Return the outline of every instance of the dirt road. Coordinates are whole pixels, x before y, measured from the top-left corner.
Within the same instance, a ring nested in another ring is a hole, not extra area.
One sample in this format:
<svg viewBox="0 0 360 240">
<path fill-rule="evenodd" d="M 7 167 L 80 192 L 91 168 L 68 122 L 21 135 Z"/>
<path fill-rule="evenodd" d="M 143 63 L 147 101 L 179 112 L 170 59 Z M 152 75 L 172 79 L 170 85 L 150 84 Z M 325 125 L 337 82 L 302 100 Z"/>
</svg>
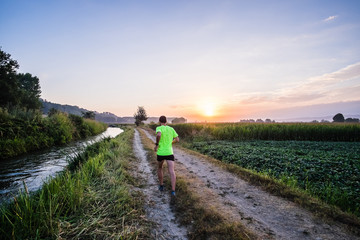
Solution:
<svg viewBox="0 0 360 240">
<path fill-rule="evenodd" d="M 347 231 L 343 225 L 330 221 L 325 222 L 315 216 L 310 212 L 301 208 L 296 204 L 265 192 L 234 175 L 216 166 L 198 155 L 195 156 L 175 147 L 174 152 L 176 160 L 176 172 L 191 180 L 191 188 L 200 196 L 204 203 L 215 208 L 219 212 L 223 214 L 229 221 L 240 222 L 257 235 L 261 239 L 314 239 L 318 240 L 325 239 L 360 239 L 359 237 Z M 167 207 L 167 213 L 164 209 L 154 210 L 148 209 L 153 217 L 163 211 L 165 215 L 171 219 L 173 216 Z M 155 176 L 152 176 L 153 180 L 149 181 L 150 194 L 156 190 L 156 181 Z M 178 236 L 179 239 L 186 239 L 185 234 L 186 230 L 179 227 L 179 231 L 171 234 L 183 234 Z M 141 144 L 136 132 L 134 143 L 134 148 L 140 148 Z M 162 201 L 168 202 L 167 196 L 162 196 L 155 199 L 155 202 Z M 145 130 L 141 130 L 154 142 L 155 137 Z M 151 170 L 149 169 L 144 177 L 151 177 Z M 168 221 L 161 221 L 166 224 Z M 150 204 L 148 208 L 152 208 Z"/>
<path fill-rule="evenodd" d="M 142 179 L 143 183 L 143 187 L 137 190 L 142 191 L 145 197 L 145 209 L 147 214 L 147 218 L 155 224 L 155 226 L 152 231 L 152 236 L 156 239 L 187 239 L 187 229 L 179 225 L 175 220 L 175 216 L 169 205 L 170 198 L 167 192 L 160 192 L 158 189 L 158 182 L 157 177 L 154 173 L 146 157 L 146 153 L 142 146 L 140 137 L 139 132 L 135 129 L 134 141 L 133 146 L 134 152 L 136 156 L 139 161 L 137 171 L 136 173 L 138 178 Z"/>
</svg>

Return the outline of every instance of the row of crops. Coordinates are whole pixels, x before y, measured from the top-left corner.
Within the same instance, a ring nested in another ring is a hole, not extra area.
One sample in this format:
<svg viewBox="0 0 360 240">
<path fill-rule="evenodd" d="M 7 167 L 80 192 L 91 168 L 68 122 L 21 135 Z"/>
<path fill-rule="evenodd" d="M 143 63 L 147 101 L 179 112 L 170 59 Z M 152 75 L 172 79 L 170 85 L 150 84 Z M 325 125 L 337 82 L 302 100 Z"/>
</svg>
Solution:
<svg viewBox="0 0 360 240">
<path fill-rule="evenodd" d="M 236 164 L 242 167 L 264 173 L 281 180 L 286 183 L 304 189 L 312 195 L 320 198 L 330 204 L 338 206 L 345 211 L 348 211 L 360 216 L 360 142 L 325 142 L 303 141 L 205 141 L 199 142 L 193 141 L 190 147 L 197 151 L 228 163 Z"/>
<path fill-rule="evenodd" d="M 354 123 L 273 123 L 266 123 L 262 124 L 256 123 L 229 123 L 207 124 L 177 124 L 173 126 L 181 138 L 185 138 L 193 140 L 200 139 L 229 140 L 278 140 L 319 141 L 352 141 L 350 142 L 360 141 L 360 124 Z M 155 130 L 156 124 L 149 125 Z"/>
</svg>

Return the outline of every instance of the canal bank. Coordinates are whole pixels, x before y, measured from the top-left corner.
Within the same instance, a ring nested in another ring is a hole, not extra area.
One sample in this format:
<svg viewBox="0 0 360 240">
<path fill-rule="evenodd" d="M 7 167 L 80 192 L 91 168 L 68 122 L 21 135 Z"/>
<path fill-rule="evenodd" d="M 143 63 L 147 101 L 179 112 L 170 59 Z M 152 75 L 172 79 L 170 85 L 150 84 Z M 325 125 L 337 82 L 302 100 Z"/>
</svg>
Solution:
<svg viewBox="0 0 360 240">
<path fill-rule="evenodd" d="M 132 145 L 133 129 L 127 127 L 124 132 L 115 138 L 99 142 L 96 147 L 90 147 L 84 155 L 86 159 L 72 171 L 67 170 L 42 186 L 43 187 L 33 195 L 24 193 L 9 205 L 1 207 L 0 227 L 3 238 L 8 239 L 90 239 L 146 239 L 149 225 L 142 217 L 144 213 L 142 209 L 141 196 L 130 192 L 129 184 L 133 184 L 135 180 L 126 172 L 129 161 L 133 161 Z"/>
<path fill-rule="evenodd" d="M 24 184 L 26 185 L 29 192 L 37 191 L 48 177 L 53 177 L 67 166 L 70 160 L 77 154 L 83 151 L 89 145 L 108 137 L 113 138 L 124 131 L 119 128 L 114 128 L 110 127 L 104 132 L 96 136 L 90 137 L 84 140 L 73 142 L 65 146 L 57 146 L 45 150 L 32 153 L 19 157 L 1 160 L 0 173 L 0 204 L 7 201 L 17 195 L 20 190 L 24 189 Z"/>
</svg>

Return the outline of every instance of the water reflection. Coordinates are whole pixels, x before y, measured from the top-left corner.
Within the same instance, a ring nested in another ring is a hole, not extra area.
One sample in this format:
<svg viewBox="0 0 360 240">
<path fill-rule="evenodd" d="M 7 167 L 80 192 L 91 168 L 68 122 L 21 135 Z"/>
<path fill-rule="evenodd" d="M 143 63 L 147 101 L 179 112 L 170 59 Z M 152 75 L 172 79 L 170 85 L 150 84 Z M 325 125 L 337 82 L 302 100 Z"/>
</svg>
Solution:
<svg viewBox="0 0 360 240">
<path fill-rule="evenodd" d="M 68 164 L 68 160 L 73 157 L 77 153 L 83 151 L 86 146 L 107 137 L 114 137 L 121 133 L 123 130 L 119 128 L 108 128 L 104 133 L 81 141 L 74 142 L 64 147 L 55 147 L 42 151 L 32 153 L 16 158 L 8 159 L 0 161 L 0 203 L 8 200 L 12 197 L 18 194 L 19 190 L 23 188 L 23 181 L 25 182 L 29 191 L 34 191 L 39 189 L 47 178 L 54 176 Z"/>
</svg>

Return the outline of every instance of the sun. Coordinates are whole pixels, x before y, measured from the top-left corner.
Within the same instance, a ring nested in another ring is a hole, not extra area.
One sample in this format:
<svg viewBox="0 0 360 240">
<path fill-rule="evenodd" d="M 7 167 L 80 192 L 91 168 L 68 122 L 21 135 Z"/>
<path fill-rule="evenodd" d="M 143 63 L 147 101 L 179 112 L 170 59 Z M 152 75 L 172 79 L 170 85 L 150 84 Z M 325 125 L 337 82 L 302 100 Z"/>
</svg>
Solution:
<svg viewBox="0 0 360 240">
<path fill-rule="evenodd" d="M 212 117 L 210 116 L 214 116 L 214 105 L 210 103 L 206 104 L 205 104 L 204 108 L 204 112 L 205 116 Z"/>
<path fill-rule="evenodd" d="M 205 117 L 205 119 L 210 120 L 209 118 L 212 118 L 217 116 L 218 114 L 218 107 L 219 105 L 217 101 L 213 99 L 204 99 L 197 102 L 197 111 L 200 116 Z"/>
<path fill-rule="evenodd" d="M 215 107 L 214 103 L 210 102 L 206 102 L 208 103 L 203 103 L 201 108 L 203 112 L 204 115 L 208 117 L 211 117 L 215 115 Z"/>
</svg>

